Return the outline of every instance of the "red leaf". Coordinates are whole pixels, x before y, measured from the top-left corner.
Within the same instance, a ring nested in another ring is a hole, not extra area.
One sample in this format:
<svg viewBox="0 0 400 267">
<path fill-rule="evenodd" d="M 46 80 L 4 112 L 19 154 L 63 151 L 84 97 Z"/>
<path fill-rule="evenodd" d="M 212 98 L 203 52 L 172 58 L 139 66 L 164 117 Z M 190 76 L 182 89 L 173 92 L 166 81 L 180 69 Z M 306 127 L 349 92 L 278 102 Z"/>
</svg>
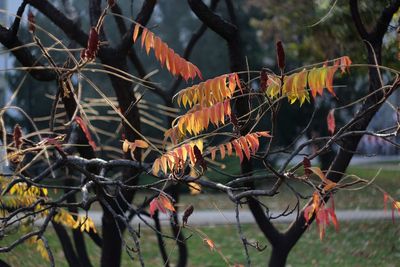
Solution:
<svg viewBox="0 0 400 267">
<path fill-rule="evenodd" d="M 182 217 L 182 222 L 184 226 L 187 225 L 188 218 L 189 218 L 192 213 L 193 213 L 194 209 L 193 205 L 189 205 L 185 210 Z"/>
<path fill-rule="evenodd" d="M 327 120 L 328 130 L 331 135 L 333 135 L 335 131 L 336 126 L 335 121 L 334 113 L 334 109 L 331 109 L 329 113 L 328 112 Z"/>
<path fill-rule="evenodd" d="M 35 17 L 31 11 L 29 11 L 28 14 L 28 23 L 29 23 L 28 27 L 29 31 L 33 33 L 34 31 L 35 33 Z"/>
<path fill-rule="evenodd" d="M 309 159 L 306 157 L 303 158 L 303 163 L 304 173 L 307 177 L 311 175 L 312 173 L 312 172 L 309 168 L 311 167 L 311 163 Z"/>
<path fill-rule="evenodd" d="M 14 144 L 17 149 L 20 149 L 22 145 L 23 141 L 22 140 L 22 133 L 21 128 L 17 123 L 14 127 L 13 137 L 14 141 Z"/>
<path fill-rule="evenodd" d="M 94 150 L 96 150 L 96 144 L 93 140 L 89 131 L 86 125 L 82 119 L 78 116 L 76 116 L 75 119 L 76 122 L 80 127 L 84 133 L 89 144 L 92 148 Z"/>
<path fill-rule="evenodd" d="M 151 218 L 152 217 L 153 217 L 156 210 L 158 210 L 158 205 L 157 198 L 154 198 L 150 203 L 149 210 Z"/>
<path fill-rule="evenodd" d="M 92 27 L 90 30 L 86 49 L 83 50 L 81 54 L 81 57 L 82 59 L 91 61 L 91 60 L 95 59 L 99 46 L 99 38 L 98 33 L 95 27 Z"/>
<path fill-rule="evenodd" d="M 387 204 L 389 197 L 389 196 L 385 191 L 383 197 L 384 207 L 384 211 L 386 214 L 387 210 Z"/>
<path fill-rule="evenodd" d="M 265 69 L 262 69 L 260 75 L 260 91 L 265 92 L 266 88 L 267 90 L 268 82 L 268 77 L 267 73 Z"/>
<path fill-rule="evenodd" d="M 285 54 L 283 46 L 281 41 L 277 41 L 276 44 L 277 61 L 279 69 L 283 70 L 285 67 Z"/>
<path fill-rule="evenodd" d="M 333 208 L 328 208 L 330 209 L 327 209 L 331 218 L 331 219 L 337 233 L 339 230 L 339 225 L 335 212 Z"/>
<path fill-rule="evenodd" d="M 205 160 L 204 159 L 200 150 L 197 146 L 198 145 L 194 145 L 193 147 L 193 151 L 195 159 L 196 160 L 195 163 L 196 164 L 200 165 L 204 170 L 207 170 L 207 165 Z"/>
</svg>

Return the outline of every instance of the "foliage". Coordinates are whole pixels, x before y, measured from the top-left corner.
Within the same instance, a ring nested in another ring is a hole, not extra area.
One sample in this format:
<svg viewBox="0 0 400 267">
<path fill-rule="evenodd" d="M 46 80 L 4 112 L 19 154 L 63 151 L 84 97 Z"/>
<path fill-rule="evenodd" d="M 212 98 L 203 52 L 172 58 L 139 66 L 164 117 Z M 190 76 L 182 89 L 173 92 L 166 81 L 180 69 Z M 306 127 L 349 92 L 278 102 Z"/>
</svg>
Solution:
<svg viewBox="0 0 400 267">
<path fill-rule="evenodd" d="M 329 223 L 340 230 L 332 196 L 345 189 L 359 190 L 371 184 L 382 193 L 384 205 L 390 204 L 393 218 L 396 210 L 400 212 L 400 202 L 374 182 L 354 175 L 345 176 L 345 171 L 363 135 L 376 136 L 399 148 L 396 138 L 399 130 L 399 121 L 389 128 L 374 132 L 367 130 L 369 122 L 380 107 L 400 85 L 399 71 L 381 66 L 382 39 L 400 5 L 396 0 L 383 10 L 374 32 L 367 31 L 358 18 L 357 1 L 349 1 L 353 20 L 360 35 L 372 44 L 367 49 L 368 64 L 353 64 L 348 56 L 294 69 L 288 63 L 292 49 L 281 41 L 275 43 L 278 74 L 267 68 L 252 71 L 245 59 L 233 3 L 225 1 L 230 23 L 214 13 L 218 1 L 211 1 L 209 8 L 201 1 L 188 1 L 189 6 L 203 24 L 188 43 L 184 55 L 178 54 L 147 25 L 157 1 L 145 0 L 136 20 L 123 16 L 117 1 L 108 1 L 104 7 L 100 2 L 90 1 L 90 28 L 86 31 L 47 1 L 28 0 L 23 2 L 11 28 L 0 27 L 0 40 L 25 67 L 14 70 L 27 70 L 35 79 L 56 81 L 51 99 L 53 103 L 45 119 L 49 128 L 38 128 L 33 119 L 22 108 L 17 108 L 33 125 L 32 131 L 16 125 L 11 133 L 3 121 L 7 110 L 11 108 L 12 100 L 0 111 L 2 141 L 8 173 L 1 175 L 1 232 L 24 229 L 14 242 L 0 248 L 0 252 L 7 253 L 25 242 L 34 244 L 39 254 L 54 265 L 54 254 L 45 237 L 49 224 L 53 225 L 69 265 L 92 266 L 82 234 L 87 234 L 101 249 L 101 266 L 120 266 L 122 247 L 131 259 L 145 266 L 141 225 L 147 226 L 157 237 L 159 251 L 165 266 L 172 263 L 166 251 L 165 238 L 173 240 L 178 248 L 177 266 L 185 266 L 187 262 L 187 240 L 183 234 L 190 234 L 228 265 L 242 266 L 236 259 L 229 259 L 214 238 L 190 223 L 189 217 L 196 212 L 191 203 L 179 217 L 179 186 L 187 187 L 194 195 L 214 189 L 222 193 L 235 205 L 237 230 L 247 266 L 251 265 L 250 249 L 262 251 L 266 248 L 246 237 L 240 219 L 240 206 L 247 203 L 263 234 L 273 248 L 269 266 L 284 266 L 289 253 L 304 232 L 315 219 L 321 241 L 325 237 Z M 361 98 L 351 99 L 347 102 L 337 101 L 341 106 L 331 110 L 321 123 L 331 135 L 312 137 L 307 141 L 299 141 L 313 123 L 314 113 L 308 122 L 298 119 L 304 126 L 299 135 L 293 136 L 294 141 L 283 148 L 279 146 L 281 118 L 287 115 L 280 109 L 285 105 L 296 105 L 302 111 L 304 103 L 320 103 L 325 96 L 324 90 L 336 98 L 337 82 L 334 78 L 339 69 L 343 74 L 357 67 L 368 69 L 369 91 Z M 201 70 L 188 59 L 190 51 L 207 28 L 217 33 L 227 43 L 231 70 L 203 81 Z M 32 43 L 24 46 L 17 35 L 21 18 L 27 5 L 32 6 L 58 26 L 80 49 L 70 49 L 64 40 L 41 27 L 32 12 L 28 12 L 28 27 Z M 149 55 L 152 50 L 158 65 L 177 78 L 168 90 L 152 80 L 157 71 L 148 73 L 136 53 L 140 51 Z M 283 186 L 288 186 L 297 200 L 295 207 L 289 207 L 273 218 L 264 198 L 277 196 Z M 326 169 L 318 167 L 312 160 L 334 149 L 338 150 L 336 160 Z M 357 107 L 363 101 L 362 108 L 345 122 L 336 121 L 334 110 Z M 285 234 L 273 225 L 273 219 L 298 213 Z M 101 207 L 103 214 L 101 232 L 87 213 L 96 202 Z M 110 19 L 114 19 L 120 34 L 119 45 L 112 45 L 107 37 Z M 241 167 L 241 174 L 224 172 L 221 163 L 227 157 Z M 171 222 L 171 235 L 161 229 L 159 213 L 167 214 Z M 91 73 L 110 80 L 114 94 L 106 93 L 102 82 L 86 74 Z M 210 177 L 210 170 L 224 175 L 228 181 L 221 183 Z M 154 137 L 146 134 L 143 124 L 163 133 Z M 165 103 L 148 101 L 144 96 L 151 93 L 160 97 Z M 306 186 L 311 195 L 291 186 L 294 181 Z M 271 157 L 280 157 L 289 154 L 279 166 L 274 166 Z M 94 91 L 100 97 L 82 98 L 82 91 Z M 61 61 L 48 52 L 53 49 L 66 55 Z M 150 192 L 144 199 L 133 201 L 138 192 Z M 128 59 L 135 67 L 140 77 L 131 74 Z M 50 45 L 43 42 L 39 32 L 53 41 Z M 30 50 L 30 45 L 39 50 L 38 59 Z M 112 151 L 115 156 L 99 157 L 105 151 Z M 135 216 L 141 221 L 140 225 L 132 225 L 131 220 Z M 175 94 L 182 81 L 187 87 Z M 301 198 L 309 200 L 300 211 Z M 297 155 L 304 156 L 302 160 L 292 163 Z M 68 235 L 66 228 L 72 230 L 73 242 Z M 101 121 L 105 128 L 100 128 L 94 121 Z M 138 183 L 145 174 L 150 179 Z M 100 114 L 98 106 L 105 110 L 106 115 Z M 115 121 L 118 127 L 112 127 L 109 121 Z M 393 107 L 393 112 L 398 115 L 398 107 Z M 385 79 L 382 78 L 382 69 L 386 70 Z M 19 94 L 18 87 L 12 98 Z M 310 5 L 301 1 L 302 7 Z"/>
</svg>

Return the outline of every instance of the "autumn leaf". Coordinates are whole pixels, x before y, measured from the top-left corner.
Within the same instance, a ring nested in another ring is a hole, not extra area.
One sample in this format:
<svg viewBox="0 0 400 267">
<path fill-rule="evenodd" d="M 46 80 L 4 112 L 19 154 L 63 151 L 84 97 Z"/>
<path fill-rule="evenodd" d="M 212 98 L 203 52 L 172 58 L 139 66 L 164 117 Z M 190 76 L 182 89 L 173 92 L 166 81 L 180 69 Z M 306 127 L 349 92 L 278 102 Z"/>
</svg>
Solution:
<svg viewBox="0 0 400 267">
<path fill-rule="evenodd" d="M 149 147 L 148 143 L 142 140 L 140 140 L 138 139 L 133 142 L 131 142 L 125 139 L 122 146 L 123 152 L 128 152 L 130 150 L 134 151 L 136 148 L 140 148 L 144 149 Z"/>
<path fill-rule="evenodd" d="M 155 198 L 150 202 L 149 207 L 149 212 L 151 217 L 153 217 L 155 213 L 159 208 L 158 207 L 158 203 L 157 198 Z"/>
<path fill-rule="evenodd" d="M 193 182 L 189 182 L 188 184 L 191 196 L 192 195 L 197 195 L 201 193 L 202 188 L 200 184 Z"/>
<path fill-rule="evenodd" d="M 203 240 L 204 244 L 206 244 L 210 249 L 212 251 L 216 250 L 216 248 L 215 244 L 212 240 L 208 238 L 204 238 Z"/>
<path fill-rule="evenodd" d="M 21 128 L 17 123 L 14 127 L 13 135 L 14 143 L 15 148 L 20 149 L 21 149 L 22 143 L 23 143 L 22 138 L 22 132 Z"/>
<path fill-rule="evenodd" d="M 236 156 L 238 156 L 240 160 L 240 163 L 242 163 L 243 159 L 243 155 L 242 148 L 240 144 L 237 140 L 234 140 L 230 143 L 232 143 L 234 148 L 235 148 Z"/>
<path fill-rule="evenodd" d="M 113 7 L 115 4 L 115 0 L 107 0 L 107 2 L 109 7 Z"/>
<path fill-rule="evenodd" d="M 28 14 L 28 30 L 32 33 L 36 32 L 35 31 L 35 17 L 31 11 L 29 11 Z"/>
<path fill-rule="evenodd" d="M 336 214 L 333 208 L 329 208 L 328 211 L 330 215 L 331 220 L 335 228 L 336 232 L 339 232 L 339 224 L 338 220 L 336 216 Z"/>
<path fill-rule="evenodd" d="M 182 222 L 183 226 L 187 225 L 189 217 L 191 216 L 194 210 L 194 206 L 192 205 L 190 205 L 184 210 L 182 218 Z"/>
<path fill-rule="evenodd" d="M 194 145 L 193 147 L 193 151 L 195 158 L 195 165 L 198 165 L 202 167 L 205 172 L 207 169 L 207 164 L 202 155 L 202 153 L 198 147 L 196 146 L 198 145 Z M 192 193 L 192 190 L 191 191 Z"/>
<path fill-rule="evenodd" d="M 163 194 L 160 194 L 160 195 L 152 200 L 149 205 L 149 212 L 151 217 L 153 217 L 156 211 L 158 210 L 163 213 L 166 213 L 167 211 L 168 210 L 172 212 L 175 212 L 175 209 L 171 201 L 168 197 Z"/>
<path fill-rule="evenodd" d="M 96 150 L 96 144 L 93 140 L 91 135 L 84 121 L 78 116 L 76 116 L 75 119 L 76 123 L 78 124 L 85 135 L 86 139 L 87 139 L 89 144 L 92 148 L 94 150 Z"/>
<path fill-rule="evenodd" d="M 400 201 L 393 201 L 392 204 L 392 218 L 393 224 L 395 219 L 394 213 L 397 208 L 397 210 L 400 215 Z"/>
<path fill-rule="evenodd" d="M 311 167 L 311 163 L 308 157 L 303 157 L 303 165 L 305 177 L 306 175 L 307 177 L 311 175 L 312 173 L 312 172 L 309 168 Z"/>
<path fill-rule="evenodd" d="M 344 56 L 340 58 L 340 66 L 342 74 L 346 72 L 347 71 L 349 71 L 349 67 L 352 63 L 351 59 L 347 56 Z"/>
<path fill-rule="evenodd" d="M 241 163 L 244 158 L 250 159 L 251 154 L 255 155 L 259 148 L 259 137 L 272 137 L 268 131 L 258 131 L 260 132 L 251 133 L 233 140 L 225 144 L 222 144 L 217 147 L 212 147 L 208 149 L 214 158 L 215 157 L 216 151 L 220 150 L 221 160 L 227 155 L 231 157 L 234 147 L 236 155 L 240 160 Z"/>
<path fill-rule="evenodd" d="M 78 216 L 78 217 L 74 225 L 73 224 L 73 229 L 77 229 L 79 228 L 81 232 L 85 232 L 83 231 L 90 232 L 91 229 L 94 233 L 97 233 L 93 220 L 89 217 L 85 216 Z"/>
<path fill-rule="evenodd" d="M 269 77 L 266 70 L 264 69 L 262 69 L 260 73 L 260 91 L 265 92 L 266 88 L 267 90 L 268 83 L 268 79 Z"/>
<path fill-rule="evenodd" d="M 99 36 L 97 31 L 95 27 L 91 27 L 89 34 L 88 43 L 87 41 L 87 46 L 81 53 L 81 58 L 84 60 L 90 61 L 94 60 L 97 54 L 99 47 Z"/>
<path fill-rule="evenodd" d="M 142 29 L 141 43 L 141 47 L 145 48 L 147 55 L 152 50 L 153 50 L 155 57 L 160 62 L 161 66 L 165 66 L 170 73 L 175 76 L 179 75 L 186 80 L 192 79 L 192 80 L 196 77 L 202 79 L 202 75 L 198 67 L 193 64 L 180 56 L 164 42 L 152 32 L 138 23 L 136 23 L 133 33 L 132 39 L 134 43 L 138 40 L 139 31 Z"/>
<path fill-rule="evenodd" d="M 313 195 L 312 203 L 305 208 L 304 211 L 304 218 L 306 222 L 307 224 L 311 218 L 314 214 L 314 212 L 318 210 L 320 205 L 320 197 L 318 193 L 319 192 L 314 192 Z"/>
<path fill-rule="evenodd" d="M 175 212 L 175 209 L 171 201 L 168 197 L 163 194 L 160 194 L 158 198 L 159 200 L 159 202 L 162 206 L 163 207 L 168 210 L 172 212 Z"/>
<path fill-rule="evenodd" d="M 330 190 L 336 186 L 336 183 L 335 183 L 328 179 L 325 175 L 321 170 L 319 167 L 309 167 L 308 169 L 312 171 L 315 174 L 322 180 L 325 185 L 323 188 L 324 191 L 328 191 Z"/>
<path fill-rule="evenodd" d="M 324 64 L 322 67 L 314 68 L 310 70 L 304 69 L 302 71 L 285 76 L 282 85 L 281 77 L 276 75 L 268 74 L 267 85 L 265 92 L 270 98 L 277 98 L 281 92 L 283 96 L 286 96 L 292 105 L 297 100 L 299 100 L 301 106 L 305 101 L 305 100 L 310 101 L 309 94 L 306 89 L 308 86 L 314 99 L 317 95 L 322 95 L 325 87 L 331 95 L 336 96 L 336 95 L 333 89 L 333 82 L 334 76 L 339 67 L 342 71 L 342 73 L 349 69 L 351 62 L 350 57 L 345 56 L 333 61 L 333 65 Z M 264 81 L 265 77 L 263 77 Z"/>
<path fill-rule="evenodd" d="M 283 72 L 283 71 L 285 67 L 285 54 L 282 42 L 277 40 L 276 45 L 277 63 L 280 70 Z"/>
<path fill-rule="evenodd" d="M 222 102 L 227 99 L 231 99 L 236 89 L 237 88 L 241 89 L 239 77 L 236 72 L 229 74 L 225 74 L 205 81 L 182 90 L 175 95 L 176 100 L 179 106 L 183 105 L 185 107 L 191 107 L 197 104 L 203 107 L 209 107 L 217 103 Z"/>
<path fill-rule="evenodd" d="M 178 130 L 180 134 L 184 135 L 187 133 L 194 135 L 197 135 L 203 131 L 208 129 L 209 125 L 212 124 L 217 127 L 226 123 L 225 117 L 230 117 L 231 113 L 231 107 L 228 99 L 223 102 L 218 102 L 211 106 L 207 107 L 202 106 L 198 104 L 194 106 L 185 114 L 179 117 L 173 124 L 174 125 L 172 129 Z M 172 131 L 168 134 L 171 135 Z"/>
<path fill-rule="evenodd" d="M 385 191 L 383 195 L 384 209 L 385 214 L 387 211 L 387 203 L 389 199 L 390 196 Z"/>
<path fill-rule="evenodd" d="M 332 135 L 334 134 L 336 125 L 335 123 L 334 110 L 335 109 L 331 109 L 328 114 L 327 117 L 328 132 Z"/>
</svg>

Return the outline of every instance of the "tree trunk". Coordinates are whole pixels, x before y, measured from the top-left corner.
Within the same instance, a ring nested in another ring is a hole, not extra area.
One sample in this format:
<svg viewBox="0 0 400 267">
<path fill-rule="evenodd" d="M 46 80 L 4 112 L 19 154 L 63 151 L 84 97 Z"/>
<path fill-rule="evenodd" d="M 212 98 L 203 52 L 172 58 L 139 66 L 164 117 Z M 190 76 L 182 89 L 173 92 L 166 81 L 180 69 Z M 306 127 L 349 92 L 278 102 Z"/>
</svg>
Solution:
<svg viewBox="0 0 400 267">
<path fill-rule="evenodd" d="M 280 248 L 273 248 L 272 251 L 268 266 L 271 267 L 284 267 L 286 264 L 288 253 L 289 252 Z"/>
</svg>

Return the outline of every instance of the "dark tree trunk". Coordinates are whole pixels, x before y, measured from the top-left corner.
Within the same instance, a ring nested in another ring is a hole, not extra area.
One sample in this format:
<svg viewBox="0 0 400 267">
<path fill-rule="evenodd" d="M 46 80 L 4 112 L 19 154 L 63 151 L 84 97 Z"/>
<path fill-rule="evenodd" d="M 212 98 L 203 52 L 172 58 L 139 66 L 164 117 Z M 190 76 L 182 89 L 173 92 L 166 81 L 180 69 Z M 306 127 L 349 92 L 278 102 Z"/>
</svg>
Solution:
<svg viewBox="0 0 400 267">
<path fill-rule="evenodd" d="M 288 251 L 279 248 L 273 247 L 270 258 L 268 266 L 271 267 L 285 267 L 288 255 Z"/>
</svg>

